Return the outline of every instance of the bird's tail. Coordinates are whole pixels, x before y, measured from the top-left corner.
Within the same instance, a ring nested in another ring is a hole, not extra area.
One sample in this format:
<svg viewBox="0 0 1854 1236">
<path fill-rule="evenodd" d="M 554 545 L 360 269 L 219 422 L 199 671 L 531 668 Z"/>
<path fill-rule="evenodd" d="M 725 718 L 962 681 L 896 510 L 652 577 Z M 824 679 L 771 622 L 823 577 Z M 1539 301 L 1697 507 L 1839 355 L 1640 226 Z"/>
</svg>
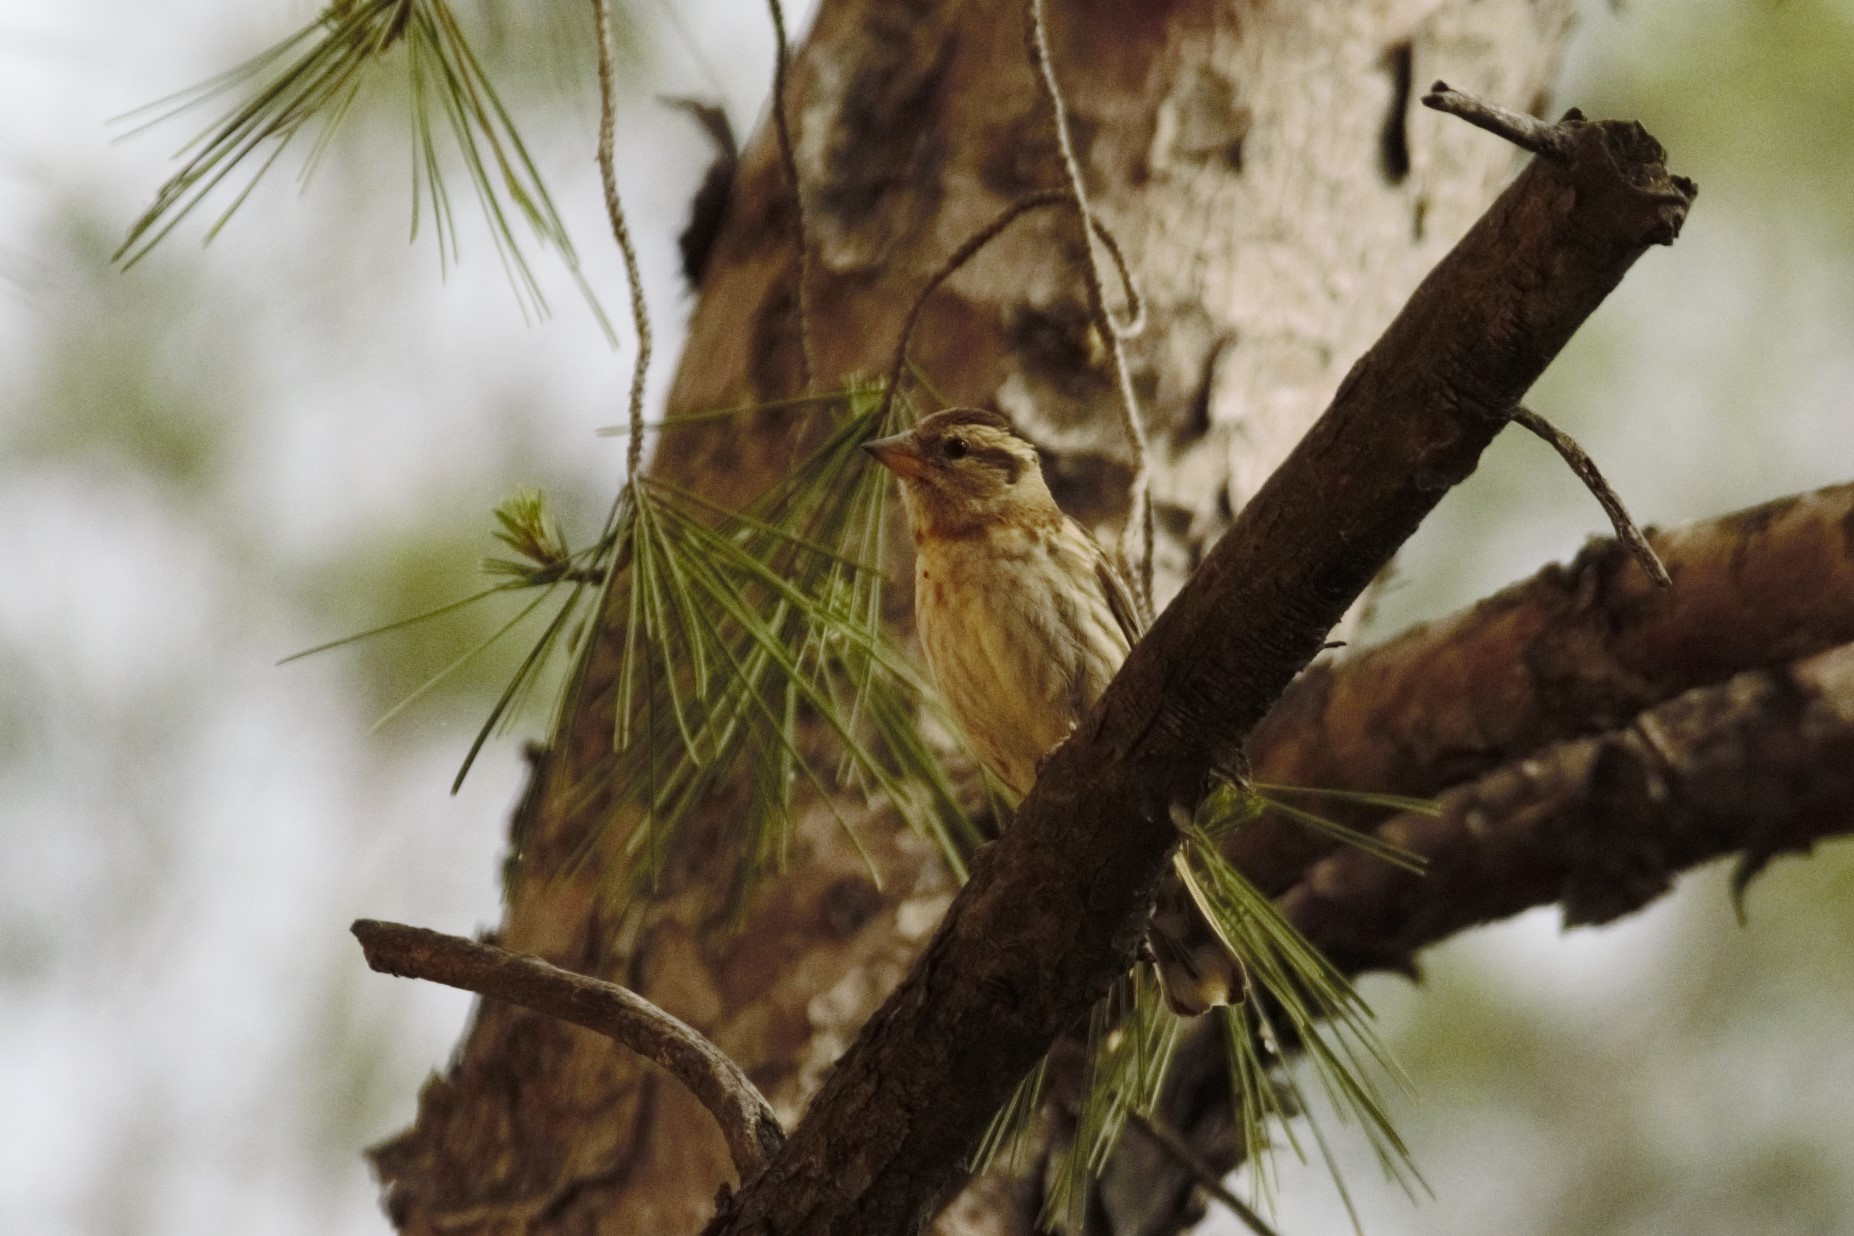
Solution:
<svg viewBox="0 0 1854 1236">
<path fill-rule="evenodd" d="M 1240 1003 L 1247 987 L 1246 971 L 1176 874 L 1167 874 L 1160 886 L 1148 937 L 1164 999 L 1172 1011 L 1182 1017 L 1198 1017 L 1214 1006 Z"/>
</svg>

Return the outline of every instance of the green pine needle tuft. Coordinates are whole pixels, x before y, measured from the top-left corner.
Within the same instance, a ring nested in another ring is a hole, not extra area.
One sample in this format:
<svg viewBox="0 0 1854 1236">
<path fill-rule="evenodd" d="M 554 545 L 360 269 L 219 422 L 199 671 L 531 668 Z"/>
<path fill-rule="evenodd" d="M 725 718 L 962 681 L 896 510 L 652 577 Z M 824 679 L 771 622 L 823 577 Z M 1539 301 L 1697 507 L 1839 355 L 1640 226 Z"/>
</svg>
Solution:
<svg viewBox="0 0 1854 1236">
<path fill-rule="evenodd" d="M 1427 864 L 1423 857 L 1373 832 L 1343 823 L 1287 801 L 1291 797 L 1323 799 L 1354 806 L 1435 816 L 1439 810 L 1433 801 L 1383 793 L 1253 782 L 1244 791 L 1225 785 L 1214 791 L 1206 803 L 1214 818 L 1206 822 L 1215 836 L 1222 836 L 1214 813 L 1228 809 L 1234 795 L 1246 795 L 1251 801 L 1242 810 L 1258 814 L 1272 812 L 1334 842 L 1349 846 L 1417 875 L 1424 874 Z"/>
<path fill-rule="evenodd" d="M 880 556 L 890 504 L 889 477 L 859 448 L 889 430 L 875 389 L 862 388 L 792 405 L 806 416 L 829 415 L 818 446 L 767 492 L 741 510 L 727 510 L 659 478 L 641 477 L 627 489 L 610 539 L 629 550 L 627 569 L 609 586 L 620 589 L 611 751 L 574 792 L 630 804 L 581 845 L 578 862 L 597 860 L 612 897 L 627 901 L 653 886 L 666 856 L 675 855 L 695 808 L 723 786 L 748 786 L 744 814 L 716 851 L 708 833 L 704 864 L 723 892 L 717 900 L 736 906 L 758 880 L 785 867 L 794 828 L 792 787 L 807 783 L 859 851 L 864 847 L 839 805 L 845 790 L 884 799 L 963 876 L 965 856 L 983 837 L 918 722 L 932 693 L 883 629 Z"/>
<path fill-rule="evenodd" d="M 570 550 L 540 491 L 523 490 L 513 494 L 496 509 L 497 538 L 523 559 L 484 558 L 484 573 L 506 577 L 500 583 L 420 613 L 317 645 L 281 659 L 283 664 L 444 617 L 506 593 L 538 588 L 541 592 L 485 638 L 459 655 L 384 713 L 373 726 L 376 732 L 489 650 L 556 598 L 560 587 L 567 592 L 520 663 L 471 744 L 451 788 L 456 793 L 488 738 L 518 717 L 575 615 L 579 613 L 590 585 L 600 582 L 617 538 L 609 534 L 598 543 L 577 551 Z"/>
<path fill-rule="evenodd" d="M 483 560 L 482 567 L 486 574 L 510 576 L 532 582 L 553 582 L 572 568 L 572 558 L 557 522 L 548 510 L 544 492 L 524 489 L 509 496 L 493 511 L 499 526 L 494 536 L 518 556 L 518 560 L 489 557 Z"/>
<path fill-rule="evenodd" d="M 1283 794 L 1306 793 L 1381 807 L 1424 809 L 1428 804 L 1386 796 L 1271 786 L 1266 796 L 1249 787 L 1222 783 L 1207 797 L 1174 862 L 1175 873 L 1244 968 L 1249 987 L 1241 1004 L 1219 1009 L 1239 1131 L 1254 1171 L 1258 1204 L 1273 1208 L 1272 1151 L 1283 1142 L 1303 1160 L 1307 1157 L 1294 1121 L 1302 1116 L 1349 1210 L 1352 1202 L 1302 1087 L 1309 1075 L 1343 1123 L 1360 1126 L 1387 1174 L 1412 1192 L 1422 1183 L 1386 1111 L 1380 1082 L 1409 1085 L 1370 1026 L 1371 1011 L 1349 982 L 1223 857 L 1219 844 L 1236 830 L 1273 810 L 1407 868 L 1415 858 L 1366 834 L 1281 804 Z M 1150 1116 L 1184 1022 L 1167 1010 L 1150 964 L 1142 963 L 1116 983 L 1090 1013 L 1073 1133 L 1056 1147 L 1042 1223 L 1073 1233 L 1083 1232 L 1091 1184 L 1108 1162 L 1131 1113 Z M 990 1126 L 973 1158 L 974 1171 L 1001 1164 L 1013 1171 L 1038 1124 L 1050 1072 L 1048 1056 L 1024 1079 Z"/>
<path fill-rule="evenodd" d="M 236 191 L 205 236 L 214 238 L 291 144 L 307 138 L 302 180 L 310 179 L 360 95 L 392 64 L 403 64 L 413 149 L 412 235 L 427 215 L 437 236 L 440 262 L 447 271 L 459 254 L 455 210 L 445 178 L 441 133 L 448 132 L 452 156 L 463 164 L 524 317 L 546 317 L 548 308 L 516 223 L 558 254 L 606 334 L 616 344 L 616 335 L 581 271 L 575 248 L 523 140 L 446 0 L 335 0 L 316 19 L 238 67 L 133 114 L 145 128 L 201 106 L 230 101 L 212 125 L 179 152 L 187 160 L 133 225 L 115 257 L 129 266 L 139 261 L 223 186 Z"/>
<path fill-rule="evenodd" d="M 1245 1141 L 1261 1166 L 1258 1181 L 1267 1177 L 1263 1151 L 1272 1144 L 1270 1127 L 1280 1129 L 1298 1150 L 1288 1117 L 1308 1110 L 1298 1091 L 1297 1072 L 1310 1072 L 1343 1122 L 1360 1126 L 1389 1176 L 1408 1186 L 1418 1178 L 1408 1152 L 1387 1114 L 1378 1080 L 1386 1078 L 1407 1091 L 1408 1082 L 1372 1029 L 1371 1011 L 1349 981 L 1281 915 L 1275 905 L 1228 863 L 1210 832 L 1193 827 L 1175 859 L 1175 868 L 1203 911 L 1245 966 L 1251 989 L 1246 1002 L 1222 1013 L 1229 1025 L 1230 1063 Z"/>
<path fill-rule="evenodd" d="M 1131 1112 L 1149 1116 L 1159 1097 L 1167 1069 L 1184 1023 L 1165 1006 L 1155 971 L 1143 963 L 1114 984 L 1090 1013 L 1080 1107 L 1072 1137 L 1059 1156 L 1041 1222 L 1047 1225 L 1059 1223 L 1069 1233 L 1084 1233 L 1088 1200 L 1093 1181 L 1107 1165 Z"/>
</svg>

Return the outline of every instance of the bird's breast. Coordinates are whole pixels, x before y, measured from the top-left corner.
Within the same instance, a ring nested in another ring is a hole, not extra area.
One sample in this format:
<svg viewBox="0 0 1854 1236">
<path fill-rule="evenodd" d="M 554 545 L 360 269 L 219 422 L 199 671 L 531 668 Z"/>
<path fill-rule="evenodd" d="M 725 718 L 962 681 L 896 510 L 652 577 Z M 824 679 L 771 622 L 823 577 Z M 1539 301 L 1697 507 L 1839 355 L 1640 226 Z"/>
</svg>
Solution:
<svg viewBox="0 0 1854 1236">
<path fill-rule="evenodd" d="M 1090 564 L 1065 549 L 1058 538 L 1032 534 L 996 534 L 989 537 L 922 545 L 917 557 L 916 616 L 923 651 L 942 694 L 978 756 L 1003 782 L 1019 793 L 1028 791 L 1042 757 L 1064 740 L 1082 713 L 1099 696 L 1127 651 Z"/>
</svg>

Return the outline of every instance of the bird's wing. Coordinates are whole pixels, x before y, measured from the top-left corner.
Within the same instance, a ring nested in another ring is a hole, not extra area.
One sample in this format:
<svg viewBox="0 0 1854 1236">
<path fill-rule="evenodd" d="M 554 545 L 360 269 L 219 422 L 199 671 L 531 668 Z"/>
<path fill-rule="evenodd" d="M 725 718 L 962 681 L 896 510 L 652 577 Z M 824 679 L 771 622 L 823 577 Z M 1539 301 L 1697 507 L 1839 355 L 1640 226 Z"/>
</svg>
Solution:
<svg viewBox="0 0 1854 1236">
<path fill-rule="evenodd" d="M 1089 548 L 1096 576 L 1111 611 L 1129 646 L 1137 642 L 1144 628 L 1140 610 L 1130 589 L 1115 567 L 1106 551 L 1079 525 L 1070 520 L 1071 526 Z"/>
</svg>

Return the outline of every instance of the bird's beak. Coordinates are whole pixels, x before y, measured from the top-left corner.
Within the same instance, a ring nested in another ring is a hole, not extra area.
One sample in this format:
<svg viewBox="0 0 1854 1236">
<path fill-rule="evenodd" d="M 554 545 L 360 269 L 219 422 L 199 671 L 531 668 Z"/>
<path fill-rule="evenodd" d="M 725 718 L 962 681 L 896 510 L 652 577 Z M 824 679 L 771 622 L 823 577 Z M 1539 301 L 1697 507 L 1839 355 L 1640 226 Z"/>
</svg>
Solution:
<svg viewBox="0 0 1854 1236">
<path fill-rule="evenodd" d="M 862 448 L 890 471 L 903 478 L 917 478 L 925 473 L 927 461 L 916 444 L 912 433 L 905 432 L 899 434 L 865 443 Z"/>
</svg>

